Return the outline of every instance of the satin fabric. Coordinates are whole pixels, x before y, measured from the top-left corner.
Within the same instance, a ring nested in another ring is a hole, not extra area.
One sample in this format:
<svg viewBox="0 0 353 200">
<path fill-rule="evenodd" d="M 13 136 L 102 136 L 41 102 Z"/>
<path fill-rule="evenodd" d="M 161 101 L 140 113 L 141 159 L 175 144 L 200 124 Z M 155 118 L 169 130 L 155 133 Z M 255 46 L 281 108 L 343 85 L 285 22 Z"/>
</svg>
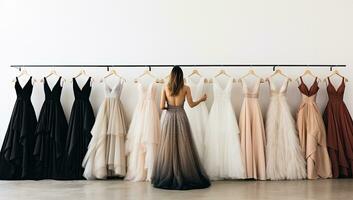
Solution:
<svg viewBox="0 0 353 200">
<path fill-rule="evenodd" d="M 301 77 L 300 76 L 301 83 L 298 88 L 302 94 L 302 101 L 299 107 L 297 114 L 297 125 L 300 143 L 301 148 L 307 162 L 307 175 L 308 179 L 328 178 L 332 177 L 331 164 L 328 153 L 327 149 L 326 138 L 326 133 L 324 123 L 318 107 L 316 103 L 316 99 L 317 93 L 319 89 L 318 83 L 316 78 L 310 89 L 306 86 Z"/>
<path fill-rule="evenodd" d="M 23 88 L 21 86 L 17 77 L 16 78 L 15 87 L 17 98 L 12 113 L 2 146 L 0 154 L 0 179 L 5 180 L 16 180 L 31 179 L 35 178 L 33 162 L 34 162 L 33 152 L 34 144 L 34 135 L 37 124 L 37 121 L 34 109 L 30 98 L 33 90 L 32 78 L 31 76 Z"/>
<path fill-rule="evenodd" d="M 93 126 L 95 119 L 92 107 L 89 98 L 91 91 L 91 78 L 90 76 L 81 90 L 75 78 L 72 79 L 73 83 L 73 90 L 75 98 L 71 111 L 68 128 L 65 151 L 65 178 L 73 180 L 78 179 L 83 179 L 83 175 L 84 169 L 82 166 L 82 162 L 85 155 L 87 151 L 89 143 L 92 137 L 90 132 Z"/>
<path fill-rule="evenodd" d="M 328 84 L 327 89 L 329 100 L 325 109 L 323 116 L 326 127 L 327 135 L 327 142 L 328 150 L 331 161 L 333 178 L 344 177 L 352 177 L 353 171 L 353 122 L 350 114 L 343 100 L 345 88 L 344 78 L 342 78 L 342 81 L 339 87 L 336 89 L 332 84 L 328 76 Z"/>
<path fill-rule="evenodd" d="M 60 179 L 64 178 L 64 168 L 65 142 L 67 131 L 68 126 L 62 106 L 60 100 L 62 88 L 61 84 L 61 76 L 57 82 L 51 90 L 49 86 L 46 78 L 44 78 L 44 82 L 45 100 L 42 106 L 39 117 L 38 124 L 35 134 L 35 145 L 33 154 L 35 157 L 35 165 L 34 169 L 36 172 L 36 179 Z"/>
</svg>

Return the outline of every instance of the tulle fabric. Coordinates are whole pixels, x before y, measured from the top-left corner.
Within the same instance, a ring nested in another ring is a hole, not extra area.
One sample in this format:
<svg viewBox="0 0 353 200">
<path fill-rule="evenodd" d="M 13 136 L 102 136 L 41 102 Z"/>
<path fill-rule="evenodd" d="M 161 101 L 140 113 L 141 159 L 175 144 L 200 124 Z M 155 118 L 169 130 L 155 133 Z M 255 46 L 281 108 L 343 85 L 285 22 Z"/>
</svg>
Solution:
<svg viewBox="0 0 353 200">
<path fill-rule="evenodd" d="M 269 82 L 271 93 L 271 98 L 267 113 L 266 125 L 267 141 L 266 149 L 267 169 L 266 167 L 267 178 L 271 180 L 289 180 L 302 179 L 306 178 L 306 174 L 305 161 L 300 148 L 297 130 L 296 132 L 295 122 L 289 108 L 286 97 L 286 92 L 288 84 L 288 78 L 284 81 L 282 86 L 278 92 L 272 84 L 272 80 L 270 78 Z"/>
<path fill-rule="evenodd" d="M 64 178 L 64 164 L 65 146 L 65 142 L 67 131 L 68 126 L 64 112 L 61 104 L 60 99 L 62 88 L 60 84 L 61 80 L 61 76 L 51 91 L 49 87 L 46 79 L 44 77 L 44 88 L 46 97 L 40 112 L 38 123 L 35 134 L 35 145 L 34 150 L 35 162 L 36 179 L 60 179 Z"/>
<path fill-rule="evenodd" d="M 240 135 L 242 155 L 244 162 L 246 173 L 246 178 L 253 179 L 266 180 L 266 161 L 265 154 L 266 140 L 264 123 L 260 106 L 258 99 L 259 93 L 260 83 L 260 79 L 257 80 L 254 86 L 250 92 L 247 85 L 245 80 L 241 79 L 242 84 L 243 88 L 244 98 L 243 103 L 241 109 L 239 121 L 241 134 Z"/>
<path fill-rule="evenodd" d="M 156 87 L 155 83 L 151 83 L 148 88 L 144 88 L 142 84 L 139 81 L 137 84 L 139 95 L 139 99 L 130 126 L 127 137 L 126 146 L 126 152 L 128 156 L 128 170 L 126 175 L 125 180 L 134 181 L 150 181 L 151 179 L 157 152 L 157 148 L 160 138 L 160 125 L 159 112 L 157 107 L 156 96 Z"/>
<path fill-rule="evenodd" d="M 308 179 L 328 178 L 332 177 L 331 164 L 328 153 L 327 149 L 326 138 L 326 133 L 324 123 L 318 107 L 316 103 L 316 99 L 317 93 L 319 89 L 317 80 L 317 78 L 309 90 L 301 78 L 301 83 L 298 87 L 302 94 L 302 102 L 298 109 L 297 118 L 297 124 L 299 136 L 300 145 L 303 153 L 307 162 L 307 173 Z"/>
<path fill-rule="evenodd" d="M 75 100 L 72 107 L 69 121 L 68 132 L 66 140 L 66 147 L 65 151 L 66 155 L 65 160 L 65 179 L 69 179 L 73 180 L 78 179 L 83 179 L 84 177 L 82 176 L 84 171 L 82 164 L 83 159 L 87 151 L 89 143 L 92 137 L 90 132 L 93 126 L 95 119 L 92 107 L 89 98 L 91 90 L 91 78 L 89 78 L 81 90 L 77 83 L 75 78 L 73 78 L 73 91 L 75 96 Z"/>
<path fill-rule="evenodd" d="M 91 131 L 92 137 L 88 147 L 88 150 L 83 160 L 82 165 L 85 168 L 83 176 L 88 180 L 99 179 L 105 179 L 109 177 L 122 177 L 126 175 L 126 171 L 125 142 L 126 129 L 125 125 L 124 112 L 123 108 L 121 104 L 120 97 L 123 85 L 123 81 L 119 80 L 118 84 L 112 89 L 109 88 L 107 84 L 105 84 L 106 93 L 106 97 L 100 107 L 93 127 Z"/>
<path fill-rule="evenodd" d="M 245 171 L 243 161 L 241 155 L 240 140 L 239 136 L 240 132 L 238 126 L 236 118 L 231 102 L 231 95 L 232 83 L 231 78 L 223 90 L 215 78 L 213 80 L 214 101 L 210 111 L 206 129 L 205 141 L 204 162 L 205 169 L 211 180 L 232 179 L 240 179 L 245 178 Z"/>
<path fill-rule="evenodd" d="M 191 127 L 193 140 L 196 146 L 198 154 L 201 160 L 203 160 L 204 149 L 205 147 L 204 142 L 204 138 L 208 116 L 208 110 L 206 105 L 205 102 L 201 102 L 197 107 L 191 108 L 187 103 L 185 106 L 185 111 L 189 120 Z M 200 99 L 205 93 L 205 78 L 201 77 L 198 83 L 194 83 L 191 79 L 191 78 L 186 79 L 186 82 L 190 88 L 193 99 L 196 100 Z"/>
<path fill-rule="evenodd" d="M 325 109 L 324 114 L 324 122 L 326 126 L 327 134 L 327 144 L 329 155 L 331 161 L 333 178 L 343 177 L 342 178 L 352 177 L 353 173 L 353 121 L 349 112 L 343 100 L 345 88 L 344 78 L 343 78 L 340 86 L 336 89 L 332 84 L 329 77 L 327 89 L 329 100 Z"/>
<path fill-rule="evenodd" d="M 15 88 L 17 97 L 13 110 L 0 153 L 0 179 L 5 180 L 16 180 L 31 179 L 35 178 L 33 162 L 34 160 L 33 154 L 34 142 L 34 135 L 37 124 L 37 121 L 34 109 L 30 98 L 33 90 L 32 77 L 31 77 L 23 88 L 21 86 L 16 76 Z"/>
<path fill-rule="evenodd" d="M 161 127 L 161 137 L 152 178 L 153 186 L 157 188 L 181 190 L 196 189 L 206 188 L 210 186 L 210 182 L 200 161 L 191 134 L 191 129 L 185 112 L 182 106 L 168 106 L 168 110 L 164 114 L 164 115 Z"/>
</svg>

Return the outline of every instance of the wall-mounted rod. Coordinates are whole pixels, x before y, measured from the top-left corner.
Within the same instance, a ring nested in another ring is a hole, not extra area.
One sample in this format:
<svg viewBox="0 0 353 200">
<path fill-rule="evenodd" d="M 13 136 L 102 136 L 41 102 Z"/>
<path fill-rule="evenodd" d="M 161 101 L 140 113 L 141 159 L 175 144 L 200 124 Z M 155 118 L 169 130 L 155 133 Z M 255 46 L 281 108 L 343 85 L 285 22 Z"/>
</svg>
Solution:
<svg viewBox="0 0 353 200">
<path fill-rule="evenodd" d="M 35 68 L 46 67 L 50 68 L 53 67 L 63 67 L 67 68 L 74 67 L 92 67 L 96 68 L 103 67 L 107 69 L 108 72 L 110 67 L 148 67 L 149 71 L 151 71 L 152 67 L 171 67 L 175 66 L 186 67 L 271 67 L 274 72 L 277 67 L 311 67 L 328 68 L 332 71 L 333 67 L 346 67 L 346 65 L 338 64 L 305 64 L 195 64 L 180 64 L 174 65 L 168 64 L 164 65 L 158 64 L 145 65 L 135 64 L 129 64 L 125 65 L 12 65 L 10 66 L 18 69 L 21 70 L 21 68 L 26 68 L 37 67 Z"/>
</svg>

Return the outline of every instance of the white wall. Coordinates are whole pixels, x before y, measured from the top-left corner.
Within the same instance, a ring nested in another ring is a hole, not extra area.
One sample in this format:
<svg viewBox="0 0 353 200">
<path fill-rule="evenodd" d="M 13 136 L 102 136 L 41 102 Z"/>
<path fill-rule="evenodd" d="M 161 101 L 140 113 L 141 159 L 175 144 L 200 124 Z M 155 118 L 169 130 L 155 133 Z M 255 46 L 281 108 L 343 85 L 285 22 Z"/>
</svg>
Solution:
<svg viewBox="0 0 353 200">
<path fill-rule="evenodd" d="M 0 111 L 0 138 L 4 136 L 16 96 L 11 81 L 18 72 L 10 68 L 10 64 L 167 64 L 187 64 L 238 63 L 251 64 L 262 63 L 311 64 L 347 64 L 348 68 L 341 70 L 350 80 L 347 85 L 345 99 L 351 112 L 353 112 L 353 68 L 353 50 L 353 2 L 349 0 L 330 1 L 326 0 L 266 0 L 239 1 L 220 0 L 216 1 L 204 0 L 132 0 L 128 1 L 108 0 L 78 0 L 74 1 L 64 0 L 0 0 L 0 7 L 0 89 L 2 93 Z M 130 120 L 137 99 L 135 86 L 130 81 L 123 90 L 122 99 L 128 120 Z M 64 87 L 62 101 L 67 117 L 69 114 L 73 99 L 71 82 L 67 82 Z M 294 115 L 300 99 L 296 83 L 291 83 L 289 90 L 289 101 Z M 32 99 L 35 108 L 38 113 L 44 99 L 42 84 L 36 84 Z M 91 100 L 96 112 L 103 98 L 102 85 L 96 83 L 92 92 Z M 143 72 L 144 68 L 123 68 L 118 70 L 126 79 L 131 80 Z M 234 87 L 233 103 L 238 116 L 242 98 L 239 84 Z M 261 85 L 261 103 L 264 113 L 268 102 L 268 85 Z M 322 110 L 328 98 L 323 83 L 317 100 Z M 79 69 L 66 69 L 57 69 L 67 80 L 77 73 Z M 38 79 L 48 73 L 49 69 L 27 69 Z M 247 69 L 232 68 L 226 70 L 236 78 L 245 73 Z M 303 69 L 284 68 L 285 72 L 294 78 L 301 74 Z M 86 71 L 98 79 L 104 75 L 105 69 L 93 69 Z M 154 67 L 153 72 L 159 76 L 164 77 L 170 69 Z M 212 76 L 220 69 L 208 68 L 199 71 L 207 77 Z M 314 69 L 313 71 L 322 77 L 329 73 L 329 69 Z M 271 69 L 256 69 L 259 74 L 266 76 L 272 73 Z M 208 107 L 212 103 L 212 93 L 209 85 L 207 92 L 211 97 L 208 101 Z M 185 69 L 186 75 L 193 69 Z"/>
</svg>

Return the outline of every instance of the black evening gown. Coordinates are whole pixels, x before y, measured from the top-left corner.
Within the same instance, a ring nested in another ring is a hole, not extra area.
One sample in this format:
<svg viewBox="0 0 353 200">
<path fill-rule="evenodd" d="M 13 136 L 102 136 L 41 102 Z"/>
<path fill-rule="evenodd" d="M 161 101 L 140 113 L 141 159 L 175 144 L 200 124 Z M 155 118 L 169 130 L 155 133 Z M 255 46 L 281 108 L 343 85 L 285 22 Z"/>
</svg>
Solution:
<svg viewBox="0 0 353 200">
<path fill-rule="evenodd" d="M 45 100 L 43 104 L 41 109 L 35 134 L 35 145 L 34 149 L 36 177 L 38 179 L 61 179 L 64 177 L 63 170 L 64 167 L 63 164 L 65 152 L 65 142 L 67 130 L 68 126 L 60 100 L 62 88 L 60 84 L 61 80 L 61 76 L 57 82 L 51 90 L 45 77 L 44 80 L 44 84 Z"/>
<path fill-rule="evenodd" d="M 152 177 L 152 185 L 157 188 L 179 190 L 200 189 L 209 187 L 211 185 L 208 177 L 200 161 L 192 136 L 190 125 L 188 119 L 184 110 L 183 105 L 179 106 L 173 106 L 169 105 L 161 123 L 161 136 Z"/>
<path fill-rule="evenodd" d="M 81 90 L 75 78 L 73 78 L 73 88 L 75 99 L 73 104 L 69 121 L 69 125 L 67 134 L 66 143 L 65 154 L 66 152 L 65 167 L 66 179 L 74 180 L 79 179 L 84 179 L 82 175 L 83 175 L 84 169 L 82 166 L 82 162 L 85 155 L 87 151 L 89 143 L 92 137 L 90 132 L 92 128 L 95 121 L 94 113 L 90 102 L 89 98 L 91 91 L 91 76 Z"/>
<path fill-rule="evenodd" d="M 5 180 L 13 180 L 32 179 L 34 178 L 33 169 L 33 157 L 34 137 L 37 121 L 34 109 L 30 98 L 33 90 L 32 77 L 31 77 L 22 89 L 17 77 L 16 76 L 15 90 L 16 90 L 17 97 L 11 117 L 1 150 L 0 155 L 0 179 Z"/>
</svg>

